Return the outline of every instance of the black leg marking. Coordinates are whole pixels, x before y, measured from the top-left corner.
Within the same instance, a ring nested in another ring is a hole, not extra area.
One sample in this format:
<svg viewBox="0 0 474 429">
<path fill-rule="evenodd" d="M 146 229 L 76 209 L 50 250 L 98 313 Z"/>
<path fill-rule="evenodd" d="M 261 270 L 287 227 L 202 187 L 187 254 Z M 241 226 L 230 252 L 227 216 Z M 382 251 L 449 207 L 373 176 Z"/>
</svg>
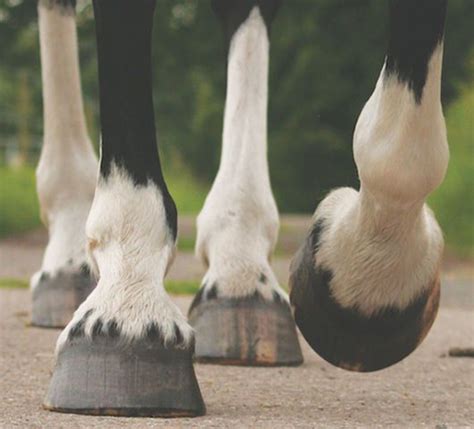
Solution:
<svg viewBox="0 0 474 429">
<path fill-rule="evenodd" d="M 84 275 L 91 275 L 91 271 L 88 264 L 86 263 L 82 263 L 80 267 L 80 272 Z"/>
<path fill-rule="evenodd" d="M 153 322 L 148 325 L 146 329 L 146 339 L 152 342 L 157 342 L 162 344 L 164 343 L 163 338 L 161 331 L 159 327 L 156 323 Z"/>
<path fill-rule="evenodd" d="M 183 336 L 177 324 L 175 322 L 174 326 L 175 340 L 175 344 L 178 345 L 183 344 L 184 340 Z"/>
<path fill-rule="evenodd" d="M 443 38 L 447 4 L 447 0 L 390 0 L 389 5 L 390 20 L 389 18 L 390 36 L 386 61 L 385 75 L 388 77 L 394 75 L 402 82 L 406 83 L 413 92 L 417 103 L 421 102 L 424 87 L 427 79 L 428 63 L 435 48 L 441 43 Z"/>
<path fill-rule="evenodd" d="M 92 334 L 92 338 L 96 338 L 104 333 L 103 330 L 103 328 L 104 326 L 102 321 L 99 317 L 94 323 L 91 333 Z"/>
<path fill-rule="evenodd" d="M 94 0 L 98 49 L 101 124 L 102 136 L 101 176 L 105 179 L 109 176 L 113 164 L 126 170 L 137 186 L 145 186 L 151 181 L 162 191 L 167 221 L 175 240 L 177 233 L 177 214 L 175 205 L 169 193 L 161 171 L 156 136 L 152 95 L 151 60 L 151 37 L 155 0 Z"/>
<path fill-rule="evenodd" d="M 240 26 L 248 17 L 252 9 L 257 6 L 264 20 L 268 33 L 270 33 L 271 25 L 281 3 L 281 0 L 212 0 L 211 4 L 214 11 L 222 25 L 228 46 L 234 34 Z"/>
<path fill-rule="evenodd" d="M 412 352 L 425 336 L 434 320 L 439 302 L 439 283 L 436 283 L 404 310 L 389 307 L 381 308 L 377 314 L 367 317 L 354 308 L 342 308 L 332 296 L 330 285 L 333 275 L 331 271 L 320 267 L 315 268 L 315 256 L 321 241 L 321 236 L 324 232 L 324 224 L 318 221 L 292 263 L 290 281 L 291 290 L 290 300 L 294 308 L 295 320 L 303 335 L 314 350 L 327 361 L 342 368 L 358 371 L 374 371 L 394 364 Z"/>
<path fill-rule="evenodd" d="M 245 298 L 251 301 L 255 301 L 264 300 L 263 296 L 258 292 L 260 291 L 255 290 L 253 294 Z"/>
<path fill-rule="evenodd" d="M 107 332 L 109 337 L 115 339 L 119 337 L 120 335 L 120 329 L 117 323 L 114 319 L 113 319 L 108 322 L 107 323 Z"/>
<path fill-rule="evenodd" d="M 40 6 L 45 7 L 49 9 L 57 9 L 64 13 L 74 13 L 76 8 L 76 0 L 39 0 L 38 3 Z"/>
<path fill-rule="evenodd" d="M 208 288 L 206 283 L 203 284 L 198 291 L 195 296 L 193 300 L 189 309 L 189 313 L 203 301 L 205 301 L 212 300 L 217 298 L 217 283 L 215 282 Z"/>
<path fill-rule="evenodd" d="M 85 324 L 87 320 L 93 312 L 92 308 L 86 312 L 83 316 L 70 330 L 68 335 L 68 339 L 71 340 L 84 336 L 84 330 Z"/>
<path fill-rule="evenodd" d="M 283 299 L 279 293 L 274 290 L 272 293 L 273 299 L 274 302 L 282 304 L 287 304 Z"/>
<path fill-rule="evenodd" d="M 189 311 L 191 312 L 194 308 L 200 304 L 203 298 L 204 291 L 206 287 L 206 286 L 205 282 L 198 291 L 195 296 L 191 304 Z"/>
<path fill-rule="evenodd" d="M 206 299 L 208 300 L 212 300 L 217 298 L 217 284 L 215 281 L 211 286 L 206 294 Z"/>
<path fill-rule="evenodd" d="M 42 282 L 47 281 L 50 277 L 49 273 L 43 271 L 40 276 L 39 281 Z"/>
</svg>

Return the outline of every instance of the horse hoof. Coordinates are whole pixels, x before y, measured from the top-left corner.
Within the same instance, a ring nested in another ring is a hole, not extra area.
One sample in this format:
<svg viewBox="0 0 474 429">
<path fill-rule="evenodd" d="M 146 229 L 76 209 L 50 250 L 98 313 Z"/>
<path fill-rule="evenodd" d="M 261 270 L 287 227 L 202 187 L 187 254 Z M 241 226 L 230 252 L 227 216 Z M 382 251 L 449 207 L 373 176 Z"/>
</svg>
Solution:
<svg viewBox="0 0 474 429">
<path fill-rule="evenodd" d="M 264 366 L 295 366 L 302 363 L 303 359 L 294 321 L 288 303 L 275 292 L 273 300 L 266 300 L 256 293 L 252 296 L 239 298 L 219 298 L 202 300 L 202 294 L 197 294 L 189 312 L 189 322 L 195 331 L 196 339 L 196 348 L 195 357 L 198 362 L 229 365 Z"/>
<path fill-rule="evenodd" d="M 32 294 L 32 325 L 40 327 L 57 328 L 62 328 L 66 326 L 72 318 L 75 311 L 95 287 L 96 282 L 87 267 L 75 272 L 58 271 L 54 277 L 45 272 L 41 274 L 36 285 L 34 286 Z"/>
<path fill-rule="evenodd" d="M 173 346 L 165 346 L 162 342 L 143 339 L 125 342 L 103 335 L 92 339 L 82 336 L 68 341 L 57 356 L 57 361 L 44 405 L 46 409 L 59 412 L 96 415 L 159 417 L 190 417 L 203 415 L 206 410 L 195 375 L 192 360 L 193 348 L 184 349 Z"/>
<path fill-rule="evenodd" d="M 290 299 L 294 312 L 295 320 L 301 332 L 314 351 L 331 364 L 347 370 L 362 372 L 376 371 L 390 366 L 400 361 L 414 351 L 428 333 L 435 319 L 439 305 L 440 291 L 439 279 L 435 283 L 404 309 L 386 307 L 371 316 L 366 316 L 354 308 L 345 308 L 338 304 L 332 295 L 329 287 L 332 277 L 332 273 L 316 266 L 314 251 L 318 246 L 319 239 L 316 228 L 312 230 L 305 243 L 298 252 L 291 264 L 290 285 Z"/>
</svg>

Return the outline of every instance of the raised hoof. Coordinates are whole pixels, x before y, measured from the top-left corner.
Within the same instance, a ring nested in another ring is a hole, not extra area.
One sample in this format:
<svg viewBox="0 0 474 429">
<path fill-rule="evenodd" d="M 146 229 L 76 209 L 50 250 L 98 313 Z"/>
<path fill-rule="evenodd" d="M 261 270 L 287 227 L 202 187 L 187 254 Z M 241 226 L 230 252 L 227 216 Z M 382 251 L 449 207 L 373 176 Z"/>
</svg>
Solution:
<svg viewBox="0 0 474 429">
<path fill-rule="evenodd" d="M 432 286 L 405 309 L 383 308 L 373 316 L 367 317 L 354 308 L 344 308 L 338 304 L 332 296 L 329 286 L 333 273 L 323 269 L 316 268 L 314 252 L 318 245 L 318 229 L 314 228 L 303 246 L 298 252 L 291 264 L 290 285 L 291 290 L 290 299 L 294 312 L 295 320 L 301 332 L 314 351 L 331 364 L 347 370 L 362 372 L 376 371 L 390 366 L 398 362 L 414 351 L 428 333 L 435 319 L 439 305 L 440 291 L 439 280 L 435 281 Z"/>
<path fill-rule="evenodd" d="M 86 266 L 79 271 L 75 272 L 60 271 L 53 277 L 44 271 L 39 278 L 38 283 L 34 286 L 32 294 L 32 325 L 41 327 L 60 328 L 64 327 L 68 324 L 77 308 L 87 297 L 94 288 L 97 283 Z"/>
<path fill-rule="evenodd" d="M 293 318 L 288 304 L 275 293 L 274 301 L 265 300 L 258 294 L 243 298 L 217 298 L 203 300 L 200 293 L 196 296 L 189 313 L 189 322 L 195 331 L 196 339 L 196 350 L 195 357 L 198 362 L 231 365 L 264 366 L 294 366 L 302 363 L 303 359 Z"/>
<path fill-rule="evenodd" d="M 59 412 L 96 415 L 159 417 L 190 417 L 204 415 L 205 407 L 195 375 L 192 360 L 193 348 L 184 349 L 163 346 L 162 342 L 143 339 L 127 344 L 106 336 L 100 336 L 92 339 L 83 336 L 69 341 L 59 353 L 52 378 L 44 405 L 46 409 Z"/>
</svg>

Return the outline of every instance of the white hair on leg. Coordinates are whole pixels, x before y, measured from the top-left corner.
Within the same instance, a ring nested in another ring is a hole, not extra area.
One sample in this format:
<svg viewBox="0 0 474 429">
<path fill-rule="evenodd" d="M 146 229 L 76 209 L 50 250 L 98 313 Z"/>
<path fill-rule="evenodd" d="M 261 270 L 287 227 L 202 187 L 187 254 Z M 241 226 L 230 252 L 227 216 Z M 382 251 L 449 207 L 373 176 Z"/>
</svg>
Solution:
<svg viewBox="0 0 474 429">
<path fill-rule="evenodd" d="M 112 323 L 117 327 L 121 341 L 129 341 L 146 336 L 149 328 L 154 325 L 159 331 L 165 343 L 182 342 L 177 346 L 188 347 L 193 337 L 193 333 L 185 318 L 166 293 L 163 284 L 164 276 L 174 257 L 175 245 L 172 233 L 166 221 L 166 215 L 161 192 L 157 186 L 151 182 L 144 186 L 136 186 L 125 171 L 113 166 L 107 179 L 100 178 L 86 228 L 90 256 L 99 272 L 100 278 L 98 285 L 76 312 L 73 319 L 60 336 L 57 345 L 57 352 L 60 351 L 74 327 L 82 322 L 85 336 L 92 336 L 96 325 L 107 331 L 107 323 Z"/>
<path fill-rule="evenodd" d="M 442 183 L 447 167 L 449 155 L 444 121 L 440 100 L 440 84 L 442 49 L 442 44 L 434 52 L 429 63 L 427 79 L 421 103 L 417 103 L 407 84 L 399 81 L 396 76 L 385 77 L 383 70 L 374 92 L 361 113 L 354 136 L 354 153 L 362 186 L 359 192 L 346 188 L 333 191 L 320 205 L 315 214 L 315 221 L 320 220 L 324 228 L 315 258 L 318 266 L 333 272 L 330 287 L 334 298 L 342 307 L 355 308 L 369 317 L 384 307 L 405 308 L 426 289 L 431 287 L 438 274 L 443 248 L 443 235 L 431 211 L 424 203 L 425 197 Z"/>
<path fill-rule="evenodd" d="M 228 80 L 223 133 L 223 147 L 220 166 L 217 176 L 197 221 L 198 231 L 196 254 L 209 268 L 204 280 L 204 288 L 217 287 L 219 296 L 232 298 L 248 296 L 257 291 L 265 298 L 271 299 L 274 292 L 286 298 L 286 294 L 281 290 L 270 266 L 269 259 L 276 243 L 279 225 L 278 211 L 272 194 L 267 163 L 267 109 L 269 42 L 266 27 L 258 7 L 254 7 L 247 18 L 233 35 L 229 51 L 228 66 Z"/>
<path fill-rule="evenodd" d="M 44 255 L 41 271 L 33 276 L 31 283 L 34 288 L 42 271 L 53 277 L 58 271 L 77 271 L 86 260 L 85 251 L 85 224 L 94 194 L 97 171 L 97 161 L 86 130 L 80 84 L 77 43 L 76 26 L 74 14 L 65 14 L 57 8 L 47 8 L 41 2 L 38 8 L 43 86 L 44 116 L 44 143 L 36 173 L 38 198 L 40 202 L 42 218 L 49 231 L 49 242 Z"/>
</svg>

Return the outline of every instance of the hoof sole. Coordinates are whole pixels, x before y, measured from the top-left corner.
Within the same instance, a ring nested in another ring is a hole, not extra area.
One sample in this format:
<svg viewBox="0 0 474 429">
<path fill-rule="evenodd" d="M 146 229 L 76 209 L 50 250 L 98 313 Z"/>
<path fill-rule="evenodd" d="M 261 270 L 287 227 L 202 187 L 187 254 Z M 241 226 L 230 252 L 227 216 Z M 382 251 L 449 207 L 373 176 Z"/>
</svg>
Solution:
<svg viewBox="0 0 474 429">
<path fill-rule="evenodd" d="M 120 344 L 117 340 L 106 337 L 92 339 L 81 337 L 66 344 L 59 354 L 47 395 L 43 407 L 52 411 L 92 415 L 166 417 L 190 417 L 204 415 L 205 407 L 195 375 L 192 360 L 192 349 L 167 348 L 159 342 L 148 340 L 138 340 L 128 344 Z"/>
<path fill-rule="evenodd" d="M 269 301 L 256 295 L 245 298 L 218 298 L 200 302 L 191 309 L 189 315 L 189 321 L 195 330 L 196 338 L 196 350 L 195 357 L 198 362 L 228 365 L 261 366 L 296 366 L 302 363 L 303 359 L 294 321 L 288 304 L 282 300 Z"/>
<path fill-rule="evenodd" d="M 77 308 L 87 297 L 94 288 L 97 283 L 88 270 L 83 270 L 78 272 L 64 272 L 60 271 L 53 277 L 43 273 L 33 290 L 32 297 L 32 317 L 31 322 L 33 326 L 53 328 L 63 328 L 68 324 Z"/>
</svg>

